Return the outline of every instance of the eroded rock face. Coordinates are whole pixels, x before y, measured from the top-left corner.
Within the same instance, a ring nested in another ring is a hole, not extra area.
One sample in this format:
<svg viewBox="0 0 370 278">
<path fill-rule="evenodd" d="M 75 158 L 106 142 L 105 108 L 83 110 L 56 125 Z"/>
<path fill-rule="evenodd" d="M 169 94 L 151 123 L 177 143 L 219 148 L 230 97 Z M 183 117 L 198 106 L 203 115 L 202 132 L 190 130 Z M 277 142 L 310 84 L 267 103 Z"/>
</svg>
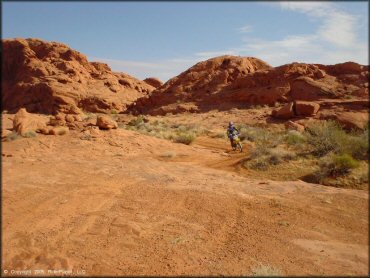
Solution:
<svg viewBox="0 0 370 278">
<path fill-rule="evenodd" d="M 158 88 L 163 85 L 163 82 L 160 80 L 156 78 L 152 77 L 148 78 L 147 78 L 143 80 L 145 82 L 151 86 L 157 88 Z"/>
<path fill-rule="evenodd" d="M 48 42 L 36 39 L 9 39 L 3 41 L 3 63 L 2 68 L 3 72 L 2 85 L 2 108 L 13 114 L 21 108 L 26 108 L 28 112 L 50 114 L 60 112 L 71 114 L 80 114 L 82 110 L 93 112 L 110 112 L 114 110 L 118 112 L 125 110 L 127 105 L 132 103 L 138 98 L 146 95 L 156 88 L 127 74 L 112 72 L 107 64 L 95 62 L 90 63 L 85 55 L 70 48 L 65 44 L 54 42 Z"/>
<path fill-rule="evenodd" d="M 344 99 L 350 97 L 368 98 L 368 88 L 369 68 L 352 62 L 328 66 L 316 64 L 293 63 L 277 67 L 272 67 L 258 59 L 249 57 L 221 56 L 197 64 L 167 82 L 148 96 L 138 99 L 134 105 L 130 105 L 129 110 L 135 113 L 158 115 L 159 114 L 189 112 L 202 112 L 214 109 L 223 110 L 234 108 L 245 108 L 251 105 L 273 105 L 278 102 L 283 103 L 294 101 L 316 101 L 326 99 Z"/>
<path fill-rule="evenodd" d="M 27 112 L 26 109 L 22 108 L 15 115 L 13 119 L 13 131 L 15 131 L 22 136 L 26 136 L 28 132 L 38 132 L 42 130 L 44 128 L 46 128 L 46 120 L 37 115 L 33 114 Z"/>
<path fill-rule="evenodd" d="M 320 118 L 326 120 L 330 119 L 339 122 L 344 128 L 348 130 L 357 129 L 364 130 L 369 123 L 369 114 L 366 112 L 359 112 L 344 111 L 340 112 L 332 112 L 324 113 L 320 115 Z"/>
<path fill-rule="evenodd" d="M 203 107 L 211 105 L 215 107 L 230 100 L 230 95 L 224 93 L 229 85 L 239 78 L 255 72 L 258 70 L 266 70 L 272 67 L 260 59 L 249 57 L 222 56 L 198 63 L 189 69 L 177 76 L 171 79 L 152 93 L 151 97 L 145 97 L 138 100 L 135 109 L 142 113 L 150 110 L 152 114 L 164 114 L 168 112 L 183 112 L 180 106 L 176 104 L 183 102 L 186 103 L 194 102 L 201 111 Z M 236 98 L 234 102 L 241 101 Z"/>
</svg>

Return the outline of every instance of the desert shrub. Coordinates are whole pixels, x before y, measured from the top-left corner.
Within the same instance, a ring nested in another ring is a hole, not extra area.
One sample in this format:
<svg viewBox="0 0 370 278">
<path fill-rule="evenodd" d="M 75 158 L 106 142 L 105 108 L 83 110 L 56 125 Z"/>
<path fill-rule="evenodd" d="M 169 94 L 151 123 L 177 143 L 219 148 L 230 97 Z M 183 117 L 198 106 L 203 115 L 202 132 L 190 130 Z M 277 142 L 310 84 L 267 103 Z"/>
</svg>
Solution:
<svg viewBox="0 0 370 278">
<path fill-rule="evenodd" d="M 334 155 L 329 155 L 329 156 L 322 159 L 319 163 L 320 171 L 324 177 L 331 176 L 333 177 L 347 174 L 351 172 L 351 170 L 356 168 L 359 166 L 359 162 L 352 157 L 351 155 L 347 154 L 343 154 L 339 155 L 333 154 Z"/>
<path fill-rule="evenodd" d="M 11 131 L 13 132 L 9 134 L 6 138 L 7 141 L 11 141 L 21 138 L 21 137 L 17 132 L 13 131 Z"/>
<path fill-rule="evenodd" d="M 313 154 L 321 157 L 331 152 L 340 153 L 342 148 L 348 143 L 348 137 L 346 133 L 337 122 L 333 121 L 325 121 L 323 122 L 317 123 L 309 125 L 306 129 L 307 142 L 312 146 L 313 150 Z"/>
<path fill-rule="evenodd" d="M 239 125 L 237 127 L 240 133 L 240 137 L 241 141 L 246 140 L 260 144 L 263 144 L 268 145 L 271 147 L 275 147 L 281 143 L 281 138 L 282 140 L 281 134 L 272 132 L 265 128 L 248 126 L 249 125 Z"/>
<path fill-rule="evenodd" d="M 284 274 L 284 272 L 280 269 L 276 267 L 269 265 L 259 264 L 251 269 L 253 277 L 254 276 L 265 276 L 269 277 L 274 276 L 283 276 Z"/>
<path fill-rule="evenodd" d="M 246 168 L 250 168 L 256 170 L 261 170 L 263 171 L 268 169 L 269 167 L 269 161 L 265 158 L 267 157 L 261 157 L 247 162 L 243 164 Z"/>
<path fill-rule="evenodd" d="M 188 145 L 192 143 L 195 140 L 196 136 L 197 135 L 192 132 L 183 132 L 174 138 L 174 140 L 176 143 L 180 143 Z"/>
<path fill-rule="evenodd" d="M 244 167 L 253 169 L 258 170 L 266 170 L 272 165 L 277 165 L 286 161 L 292 160 L 296 158 L 296 154 L 292 151 L 286 150 L 280 147 L 274 148 L 270 148 L 265 145 L 258 145 L 251 153 L 250 157 L 243 163 Z"/>
<path fill-rule="evenodd" d="M 307 141 L 313 149 L 313 154 L 321 157 L 331 152 L 339 155 L 348 154 L 353 157 L 357 159 L 367 160 L 369 153 L 369 141 L 368 129 L 362 132 L 358 132 L 346 133 L 339 124 L 333 121 L 328 121 L 326 122 L 318 123 L 314 125 L 309 126 L 306 133 Z"/>
<path fill-rule="evenodd" d="M 296 158 L 296 154 L 293 152 L 279 147 L 277 148 L 270 149 L 269 154 L 271 163 L 272 162 L 280 162 L 274 164 L 276 165 L 283 161 L 287 161 L 292 160 Z"/>
<path fill-rule="evenodd" d="M 286 134 L 284 138 L 286 143 L 289 145 L 297 145 L 304 144 L 306 141 L 306 137 L 301 133 L 297 131 L 293 130 L 289 130 L 287 134 Z"/>
<path fill-rule="evenodd" d="M 36 137 L 37 135 L 35 131 L 27 131 L 24 135 L 24 137 L 29 138 Z"/>
<path fill-rule="evenodd" d="M 134 119 L 131 120 L 128 124 L 128 125 L 133 126 L 138 126 L 144 123 L 144 116 L 140 115 Z"/>
<path fill-rule="evenodd" d="M 113 115 L 118 114 L 118 111 L 114 109 L 112 109 L 111 112 L 111 114 L 115 114 Z"/>
<path fill-rule="evenodd" d="M 90 134 L 84 134 L 79 138 L 82 140 L 86 140 L 90 141 L 94 139 L 92 135 Z"/>
<path fill-rule="evenodd" d="M 364 160 L 368 160 L 369 156 L 369 130 L 367 129 L 364 131 L 359 133 L 357 132 L 352 134 L 348 136 L 348 142 L 344 147 L 343 145 L 344 151 L 344 152 L 349 153 L 355 158 L 357 159 Z"/>
</svg>

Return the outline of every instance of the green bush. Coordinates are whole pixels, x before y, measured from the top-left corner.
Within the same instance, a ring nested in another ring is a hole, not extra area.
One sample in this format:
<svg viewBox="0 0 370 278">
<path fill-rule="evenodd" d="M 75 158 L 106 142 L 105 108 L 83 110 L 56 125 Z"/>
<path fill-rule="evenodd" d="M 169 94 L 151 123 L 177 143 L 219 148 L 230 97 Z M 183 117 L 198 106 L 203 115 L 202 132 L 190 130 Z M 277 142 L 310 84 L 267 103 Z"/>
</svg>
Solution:
<svg viewBox="0 0 370 278">
<path fill-rule="evenodd" d="M 281 134 L 274 132 L 272 132 L 265 128 L 248 126 L 249 125 L 239 125 L 237 127 L 240 133 L 240 136 L 239 136 L 242 141 L 245 140 L 258 143 L 258 144 L 262 144 L 267 145 L 271 147 L 275 147 L 281 143 L 282 139 Z"/>
<path fill-rule="evenodd" d="M 32 138 L 37 136 L 36 132 L 34 131 L 27 131 L 24 135 L 24 137 L 28 138 Z"/>
<path fill-rule="evenodd" d="M 348 143 L 347 143 L 345 152 L 350 153 L 354 158 L 362 160 L 368 160 L 369 156 L 369 136 L 368 129 L 367 129 L 361 133 L 354 133 L 351 135 L 349 137 Z"/>
<path fill-rule="evenodd" d="M 306 141 L 306 137 L 301 133 L 297 131 L 293 130 L 289 130 L 287 134 L 285 136 L 285 140 L 288 145 L 297 145 L 304 144 Z"/>
<path fill-rule="evenodd" d="M 343 154 L 339 155 L 331 155 L 328 157 L 321 160 L 319 164 L 323 177 L 331 176 L 334 177 L 342 175 L 345 175 L 351 172 L 351 170 L 356 168 L 359 166 L 359 162 L 352 157 L 351 155 L 347 154 Z"/>
<path fill-rule="evenodd" d="M 307 141 L 313 148 L 313 154 L 321 157 L 331 152 L 340 153 L 342 148 L 348 143 L 348 137 L 346 133 L 337 122 L 333 121 L 325 121 L 323 122 L 317 123 L 309 125 L 306 129 L 306 134 Z"/>
<path fill-rule="evenodd" d="M 321 157 L 326 155 L 331 152 L 339 155 L 348 154 L 352 156 L 357 159 L 367 160 L 369 153 L 369 141 L 368 129 L 363 132 L 346 133 L 339 124 L 333 121 L 328 121 L 326 122 L 318 123 L 314 125 L 309 126 L 306 133 L 307 141 L 313 149 L 313 154 Z"/>
</svg>

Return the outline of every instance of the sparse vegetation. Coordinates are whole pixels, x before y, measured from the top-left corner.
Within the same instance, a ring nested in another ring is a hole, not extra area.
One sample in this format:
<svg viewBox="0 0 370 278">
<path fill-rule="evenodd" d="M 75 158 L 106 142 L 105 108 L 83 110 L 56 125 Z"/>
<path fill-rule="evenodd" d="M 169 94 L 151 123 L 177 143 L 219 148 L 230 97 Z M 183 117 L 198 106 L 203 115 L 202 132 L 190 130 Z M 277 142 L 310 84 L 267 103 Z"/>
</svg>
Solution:
<svg viewBox="0 0 370 278">
<path fill-rule="evenodd" d="M 333 121 L 323 121 L 323 122 L 312 124 L 307 127 L 307 131 L 305 133 L 307 140 L 308 144 L 310 144 L 312 148 L 312 153 L 318 157 L 322 157 L 331 152 L 338 153 L 343 153 L 348 146 L 349 141 L 349 137 L 346 133 L 337 122 Z"/>
<path fill-rule="evenodd" d="M 281 133 L 273 132 L 265 128 L 259 127 L 254 127 L 246 125 L 239 125 L 237 127 L 240 133 L 240 138 L 243 142 L 243 140 L 247 140 L 259 144 L 267 145 L 271 147 L 275 147 L 279 145 L 282 141 L 282 137 Z"/>
<path fill-rule="evenodd" d="M 284 273 L 281 269 L 274 266 L 262 264 L 260 264 L 252 268 L 252 276 L 265 276 L 269 277 L 274 276 L 283 276 L 284 274 Z"/>
<path fill-rule="evenodd" d="M 333 121 L 325 121 L 310 125 L 304 133 L 292 130 L 280 132 L 257 127 L 241 126 L 240 130 L 244 139 L 254 142 L 254 147 L 247 158 L 243 161 L 243 167 L 257 171 L 265 171 L 283 164 L 295 165 L 288 161 L 300 160 L 300 164 L 305 163 L 309 164 L 312 172 L 301 178 L 307 181 L 317 183 L 332 185 L 334 179 L 340 179 L 340 182 L 335 182 L 336 186 L 354 187 L 365 182 L 368 178 L 368 173 L 356 170 L 362 162 L 367 165 L 367 161 L 369 156 L 368 130 L 353 132 L 346 132 L 340 125 Z M 285 169 L 279 166 L 279 169 Z"/>
<path fill-rule="evenodd" d="M 292 160 L 296 158 L 296 154 L 292 151 L 287 150 L 282 148 L 283 147 L 270 148 L 267 146 L 262 144 L 258 144 L 256 148 L 252 151 L 250 157 L 244 163 L 244 167 L 251 168 L 257 170 L 266 170 L 272 165 L 277 165 L 286 161 Z"/>
<path fill-rule="evenodd" d="M 126 125 L 120 125 L 120 127 L 130 130 L 134 130 L 147 135 L 153 136 L 158 138 L 170 140 L 177 143 L 181 143 L 189 145 L 196 139 L 196 137 L 207 132 L 204 128 L 199 126 L 193 125 L 188 125 L 170 124 L 163 121 L 156 120 L 151 122 L 141 115 L 133 119 Z"/>
<path fill-rule="evenodd" d="M 300 145 L 305 143 L 307 139 L 303 134 L 297 131 L 293 130 L 289 130 L 285 136 L 284 138 L 287 144 L 295 146 Z"/>
<path fill-rule="evenodd" d="M 182 143 L 188 145 L 192 143 L 195 139 L 196 137 L 195 133 L 189 132 L 183 132 L 178 135 L 178 136 L 174 138 L 174 141 L 178 143 Z"/>
<path fill-rule="evenodd" d="M 34 131 L 27 131 L 24 135 L 25 138 L 32 138 L 37 136 L 36 132 Z"/>
<path fill-rule="evenodd" d="M 12 131 L 13 132 L 9 134 L 6 138 L 7 141 L 13 141 L 22 137 L 17 133 L 18 132 Z"/>
</svg>

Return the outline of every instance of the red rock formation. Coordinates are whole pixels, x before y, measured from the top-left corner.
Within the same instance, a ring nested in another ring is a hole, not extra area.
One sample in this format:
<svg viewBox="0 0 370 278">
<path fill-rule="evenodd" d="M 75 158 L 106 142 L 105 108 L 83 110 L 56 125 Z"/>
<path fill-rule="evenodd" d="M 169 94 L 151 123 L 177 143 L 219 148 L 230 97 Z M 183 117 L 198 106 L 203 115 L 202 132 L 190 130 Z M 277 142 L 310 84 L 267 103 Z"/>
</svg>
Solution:
<svg viewBox="0 0 370 278">
<path fill-rule="evenodd" d="M 250 57 L 222 56 L 198 63 L 178 76 L 171 79 L 155 91 L 149 98 L 145 97 L 140 99 L 134 107 L 140 112 L 150 111 L 154 114 L 163 114 L 167 112 L 177 112 L 181 111 L 181 107 L 176 103 L 183 102 L 196 102 L 197 106 L 205 106 L 209 105 L 216 107 L 224 102 L 225 98 L 230 98 L 230 95 L 224 93 L 228 85 L 232 84 L 237 79 L 251 74 L 259 70 L 269 70 L 271 66 L 259 59 Z"/>
<path fill-rule="evenodd" d="M 158 88 L 163 85 L 163 82 L 160 80 L 156 78 L 152 77 L 148 78 L 147 78 L 143 80 L 145 82 L 151 86 L 154 86 L 152 87 Z"/>
<path fill-rule="evenodd" d="M 317 64 L 294 63 L 276 67 L 272 67 L 259 59 L 247 57 L 221 56 L 197 64 L 178 76 L 173 78 L 147 96 L 137 100 L 135 105 L 131 105 L 129 110 L 139 113 L 162 114 L 170 112 L 175 113 L 187 111 L 193 112 L 210 110 L 215 109 L 224 110 L 236 107 L 245 108 L 251 105 L 273 105 L 277 102 L 285 103 L 297 100 L 308 101 L 315 101 L 327 99 L 344 99 L 349 97 L 360 98 L 368 98 L 368 86 L 369 68 L 352 62 L 328 66 Z"/>
<path fill-rule="evenodd" d="M 61 112 L 78 114 L 82 110 L 93 112 L 110 112 L 114 109 L 118 112 L 125 110 L 126 106 L 141 97 L 151 92 L 154 88 L 146 83 L 123 73 L 113 73 L 107 64 L 94 62 L 90 63 L 83 54 L 71 49 L 65 44 L 54 42 L 47 42 L 36 39 L 11 39 L 3 41 L 2 109 L 14 112 L 23 107 L 30 112 L 51 113 Z"/>
</svg>

